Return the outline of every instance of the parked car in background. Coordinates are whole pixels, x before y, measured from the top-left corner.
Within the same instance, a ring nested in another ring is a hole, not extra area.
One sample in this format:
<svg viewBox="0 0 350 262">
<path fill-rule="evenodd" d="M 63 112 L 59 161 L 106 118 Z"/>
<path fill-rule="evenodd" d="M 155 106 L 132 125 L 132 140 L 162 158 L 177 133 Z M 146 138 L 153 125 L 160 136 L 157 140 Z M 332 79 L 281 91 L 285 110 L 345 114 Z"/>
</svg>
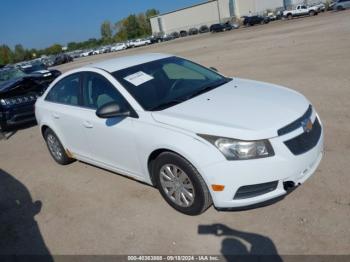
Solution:
<svg viewBox="0 0 350 262">
<path fill-rule="evenodd" d="M 43 77 L 39 74 L 30 75 L 15 67 L 0 68 L 0 130 L 5 131 L 9 128 L 17 126 L 22 124 L 33 123 L 35 122 L 34 105 L 37 98 L 44 92 L 48 85 L 47 76 Z"/>
<path fill-rule="evenodd" d="M 162 42 L 163 40 L 162 36 L 160 35 L 152 35 L 149 39 L 151 42 L 151 44 L 158 43 Z"/>
<path fill-rule="evenodd" d="M 111 52 L 114 52 L 127 49 L 127 47 L 125 43 L 118 43 L 111 47 Z"/>
<path fill-rule="evenodd" d="M 45 66 L 50 67 L 54 65 L 55 60 L 55 56 L 49 56 L 44 58 L 43 57 L 42 62 Z"/>
<path fill-rule="evenodd" d="M 189 33 L 185 30 L 181 30 L 180 33 L 181 38 L 182 37 L 186 37 L 188 34 Z"/>
<path fill-rule="evenodd" d="M 210 26 L 210 32 L 217 32 L 230 31 L 230 30 L 238 28 L 239 26 L 236 25 L 236 23 L 234 27 L 231 23 L 227 22 L 227 23 L 218 24 L 214 24 Z"/>
<path fill-rule="evenodd" d="M 151 40 L 147 39 L 137 39 L 133 42 L 133 45 L 134 47 L 138 47 L 151 44 Z"/>
<path fill-rule="evenodd" d="M 270 19 L 271 18 L 262 16 L 256 15 L 252 16 L 243 16 L 243 25 L 246 26 L 253 26 L 259 24 L 266 24 L 270 22 Z"/>
<path fill-rule="evenodd" d="M 145 54 L 136 56 L 119 58 L 94 64 L 68 72 L 55 81 L 35 104 L 35 112 L 40 131 L 46 141 L 49 153 L 57 163 L 64 165 L 72 163 L 74 159 L 107 169 L 157 187 L 164 200 L 175 209 L 187 215 L 197 215 L 205 211 L 212 203 L 219 209 L 243 207 L 261 203 L 283 196 L 294 187 L 303 183 L 315 172 L 323 157 L 323 127 L 316 110 L 304 96 L 297 92 L 277 85 L 244 79 L 226 77 L 210 69 L 182 58 L 163 54 Z"/>
<path fill-rule="evenodd" d="M 21 70 L 28 75 L 36 76 L 37 81 L 39 81 L 45 85 L 46 84 L 47 86 L 56 78 L 61 75 L 61 71 L 54 69 L 49 69 L 42 63 L 32 63 L 34 64 L 29 64 L 20 66 L 19 69 Z"/>
<path fill-rule="evenodd" d="M 222 32 L 226 29 L 225 28 L 222 24 L 217 23 L 219 24 L 212 24 L 210 27 L 210 32 L 214 33 L 215 32 Z"/>
<path fill-rule="evenodd" d="M 170 34 L 175 40 L 175 38 L 179 38 L 180 36 L 181 35 L 177 32 L 175 31 Z"/>
<path fill-rule="evenodd" d="M 195 35 L 199 33 L 198 29 L 196 28 L 190 28 L 188 32 L 189 35 Z"/>
<path fill-rule="evenodd" d="M 350 0 L 338 0 L 336 1 L 335 1 L 332 7 L 333 7 L 333 10 L 339 11 L 344 10 L 350 8 Z"/>
<path fill-rule="evenodd" d="M 271 12 L 267 13 L 267 16 L 270 21 L 274 21 L 277 20 L 277 16 L 274 12 Z"/>
<path fill-rule="evenodd" d="M 55 57 L 54 64 L 52 65 L 59 65 L 71 62 L 73 61 L 73 58 L 70 56 L 66 54 L 60 54 Z"/>
<path fill-rule="evenodd" d="M 199 29 L 199 33 L 205 33 L 209 32 L 209 27 L 206 25 L 202 25 Z"/>
<path fill-rule="evenodd" d="M 92 55 L 93 54 L 93 50 L 89 50 L 82 52 L 80 55 L 80 57 L 87 57 Z"/>
<path fill-rule="evenodd" d="M 323 12 L 327 11 L 326 10 L 326 5 L 324 3 L 320 2 L 320 3 L 312 5 L 312 6 L 317 8 L 318 13 Z"/>
<path fill-rule="evenodd" d="M 287 10 L 283 11 L 283 17 L 288 18 L 286 19 L 291 19 L 295 17 L 306 16 L 313 16 L 318 14 L 318 7 L 316 6 L 310 6 L 302 5 L 298 5 L 295 9 L 291 10 Z"/>
</svg>

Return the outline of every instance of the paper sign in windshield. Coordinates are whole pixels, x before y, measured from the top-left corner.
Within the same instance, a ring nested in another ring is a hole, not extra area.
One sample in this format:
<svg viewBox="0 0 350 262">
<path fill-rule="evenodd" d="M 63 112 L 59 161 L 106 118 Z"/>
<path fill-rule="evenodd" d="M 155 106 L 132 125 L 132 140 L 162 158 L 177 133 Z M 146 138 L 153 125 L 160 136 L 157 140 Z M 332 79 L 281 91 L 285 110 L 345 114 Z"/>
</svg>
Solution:
<svg viewBox="0 0 350 262">
<path fill-rule="evenodd" d="M 155 78 L 152 77 L 152 76 L 145 73 L 141 71 L 138 72 L 123 78 L 127 81 L 136 86 L 138 86 Z"/>
</svg>

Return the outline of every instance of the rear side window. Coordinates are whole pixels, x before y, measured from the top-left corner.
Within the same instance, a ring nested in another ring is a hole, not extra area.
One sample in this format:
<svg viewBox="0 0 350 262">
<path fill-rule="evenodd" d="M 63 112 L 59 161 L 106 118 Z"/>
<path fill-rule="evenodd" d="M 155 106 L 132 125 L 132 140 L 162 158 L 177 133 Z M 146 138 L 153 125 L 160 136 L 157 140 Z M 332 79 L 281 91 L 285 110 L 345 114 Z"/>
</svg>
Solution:
<svg viewBox="0 0 350 262">
<path fill-rule="evenodd" d="M 79 105 L 80 83 L 80 74 L 75 74 L 67 77 L 58 82 L 55 86 L 51 88 L 51 89 L 46 97 L 46 100 L 49 101 L 59 103 L 76 106 Z"/>
<path fill-rule="evenodd" d="M 110 82 L 102 76 L 96 73 L 86 73 L 85 76 L 83 86 L 83 106 L 93 109 L 97 109 L 106 104 L 112 102 L 116 102 L 122 106 L 128 106 L 124 98 Z"/>
</svg>

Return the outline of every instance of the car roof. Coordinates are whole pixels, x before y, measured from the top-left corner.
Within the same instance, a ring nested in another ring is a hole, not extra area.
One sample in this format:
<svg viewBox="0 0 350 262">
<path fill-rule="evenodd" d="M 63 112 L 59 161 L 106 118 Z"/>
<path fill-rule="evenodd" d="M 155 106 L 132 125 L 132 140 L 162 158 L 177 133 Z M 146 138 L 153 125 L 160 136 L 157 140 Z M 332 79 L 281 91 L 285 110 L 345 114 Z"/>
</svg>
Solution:
<svg viewBox="0 0 350 262">
<path fill-rule="evenodd" d="M 161 59 L 173 56 L 173 55 L 168 54 L 154 53 L 145 53 L 147 54 L 143 54 L 128 56 L 120 57 L 103 61 L 101 62 L 90 64 L 85 67 L 88 67 L 99 68 L 109 72 L 112 73 L 116 71 L 137 65 Z"/>
</svg>

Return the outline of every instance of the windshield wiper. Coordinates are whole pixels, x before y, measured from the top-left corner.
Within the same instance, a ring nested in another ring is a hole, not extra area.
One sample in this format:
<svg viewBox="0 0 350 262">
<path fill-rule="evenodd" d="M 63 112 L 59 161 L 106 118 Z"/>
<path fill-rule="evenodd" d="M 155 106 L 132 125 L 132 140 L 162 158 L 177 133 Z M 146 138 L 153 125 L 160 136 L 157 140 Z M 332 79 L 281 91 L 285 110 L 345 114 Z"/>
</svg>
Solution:
<svg viewBox="0 0 350 262">
<path fill-rule="evenodd" d="M 186 100 L 187 100 L 202 94 L 207 92 L 227 83 L 233 79 L 229 78 L 225 78 L 224 81 L 217 82 L 211 83 L 207 85 L 204 85 L 202 88 L 186 97 L 185 101 Z"/>
<path fill-rule="evenodd" d="M 156 111 L 168 108 L 169 107 L 173 106 L 188 100 L 201 94 L 205 93 L 222 85 L 227 83 L 233 79 L 229 78 L 225 78 L 223 81 L 211 83 L 209 85 L 205 85 L 199 90 L 198 91 L 187 96 L 182 98 L 181 97 L 167 101 L 161 104 L 155 106 L 150 109 L 150 111 Z"/>
<path fill-rule="evenodd" d="M 150 111 L 156 111 L 168 108 L 169 107 L 176 105 L 184 101 L 185 100 L 175 99 L 173 100 L 171 100 L 155 106 L 150 109 Z"/>
</svg>

